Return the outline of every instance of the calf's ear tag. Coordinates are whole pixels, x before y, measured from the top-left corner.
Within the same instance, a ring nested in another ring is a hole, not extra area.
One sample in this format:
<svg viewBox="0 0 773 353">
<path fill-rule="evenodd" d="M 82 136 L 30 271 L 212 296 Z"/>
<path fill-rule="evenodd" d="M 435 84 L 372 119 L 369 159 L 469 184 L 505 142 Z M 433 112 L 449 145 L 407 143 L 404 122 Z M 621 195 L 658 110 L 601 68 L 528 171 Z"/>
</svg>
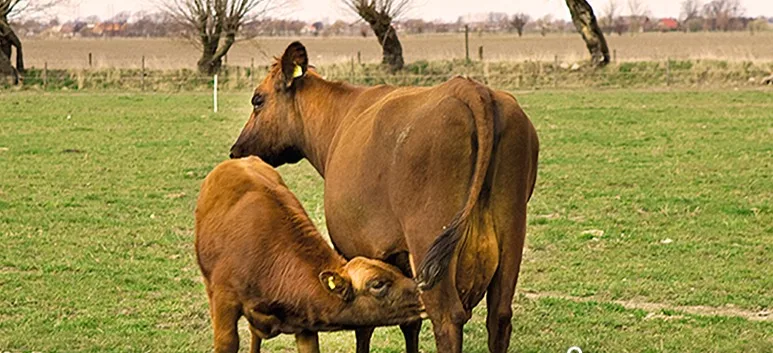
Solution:
<svg viewBox="0 0 773 353">
<path fill-rule="evenodd" d="M 333 290 L 337 287 L 336 286 L 333 275 L 332 277 L 331 275 L 329 278 L 328 276 L 328 285 L 331 290 Z"/>
<path fill-rule="evenodd" d="M 301 66 L 299 65 L 295 65 L 293 74 L 293 78 L 297 78 L 303 76 L 303 71 Z"/>
</svg>

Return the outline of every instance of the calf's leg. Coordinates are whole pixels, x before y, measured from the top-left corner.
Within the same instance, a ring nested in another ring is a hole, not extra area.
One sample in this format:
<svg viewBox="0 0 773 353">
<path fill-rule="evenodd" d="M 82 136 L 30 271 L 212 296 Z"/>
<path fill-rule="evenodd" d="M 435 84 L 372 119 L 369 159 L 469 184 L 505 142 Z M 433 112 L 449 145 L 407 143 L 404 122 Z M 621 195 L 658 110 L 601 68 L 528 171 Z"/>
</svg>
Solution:
<svg viewBox="0 0 773 353">
<path fill-rule="evenodd" d="M 251 336 L 251 338 L 250 353 L 260 353 L 261 343 L 262 345 L 262 340 L 258 333 L 252 326 L 250 326 Z"/>
</svg>

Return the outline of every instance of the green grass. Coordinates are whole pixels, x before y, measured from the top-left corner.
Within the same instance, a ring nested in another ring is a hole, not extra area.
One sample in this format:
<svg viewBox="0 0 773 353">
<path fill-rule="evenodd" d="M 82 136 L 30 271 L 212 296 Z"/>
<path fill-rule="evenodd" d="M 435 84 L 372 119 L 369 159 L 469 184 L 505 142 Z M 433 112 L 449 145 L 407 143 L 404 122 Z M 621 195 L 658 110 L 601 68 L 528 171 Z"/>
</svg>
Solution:
<svg viewBox="0 0 773 353">
<path fill-rule="evenodd" d="M 577 344 L 587 352 L 771 352 L 773 323 L 728 316 L 686 314 L 677 307 L 698 305 L 750 312 L 771 310 L 773 299 L 773 124 L 770 91 L 690 91 L 661 92 L 624 90 L 589 93 L 555 91 L 516 94 L 540 133 L 542 149 L 538 186 L 531 203 L 528 247 L 518 290 L 554 296 L 516 298 L 512 350 L 519 352 L 563 352 Z M 200 181 L 227 153 L 249 112 L 248 94 L 225 94 L 220 115 L 211 113 L 208 93 L 160 94 L 6 92 L 0 96 L 0 339 L 0 351 L 158 351 L 209 351 L 211 346 L 208 307 L 193 253 L 193 210 Z M 280 169 L 317 224 L 323 224 L 321 181 L 306 163 Z M 485 305 L 481 304 L 465 330 L 465 352 L 486 352 Z M 373 352 L 401 352 L 404 344 L 397 328 L 377 330 Z M 324 352 L 354 352 L 353 333 L 322 334 Z M 270 352 L 294 352 L 293 337 L 285 336 L 263 343 Z M 674 309 L 653 310 L 628 309 L 611 301 L 662 303 Z M 435 351 L 428 321 L 422 334 L 422 351 Z M 558 295 L 582 297 L 588 302 L 578 302 Z M 588 230 L 603 230 L 603 236 L 589 234 Z"/>
</svg>

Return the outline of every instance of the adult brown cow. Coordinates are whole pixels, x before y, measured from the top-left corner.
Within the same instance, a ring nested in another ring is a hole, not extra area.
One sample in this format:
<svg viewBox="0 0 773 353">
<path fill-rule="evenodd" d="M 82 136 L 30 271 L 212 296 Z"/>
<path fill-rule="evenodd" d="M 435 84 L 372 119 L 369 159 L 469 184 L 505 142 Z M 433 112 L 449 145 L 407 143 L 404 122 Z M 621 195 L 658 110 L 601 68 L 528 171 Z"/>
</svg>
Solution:
<svg viewBox="0 0 773 353">
<path fill-rule="evenodd" d="M 348 262 L 327 245 L 310 220 L 299 202 L 287 188 L 277 172 L 256 157 L 221 162 L 204 180 L 196 209 L 196 255 L 207 289 L 214 333 L 214 345 L 216 353 L 236 353 L 239 346 L 237 322 L 242 315 L 247 318 L 252 336 L 251 353 L 259 353 L 262 340 L 283 333 L 295 334 L 299 353 L 319 353 L 317 331 L 328 331 L 370 325 L 398 324 L 419 319 L 421 308 L 416 282 L 402 275 L 398 269 L 380 261 L 358 257 Z"/>
<path fill-rule="evenodd" d="M 357 87 L 345 83 L 327 81 L 308 67 L 308 57 L 303 44 L 293 42 L 255 90 L 252 100 L 254 110 L 231 151 L 231 157 L 257 155 L 275 166 L 307 159 L 325 179 L 325 210 L 328 228 L 335 248 L 346 257 L 364 256 L 394 263 L 407 273 L 416 273 L 423 291 L 422 297 L 433 326 L 438 352 L 462 352 L 462 327 L 470 318 L 472 309 L 487 293 L 489 348 L 491 352 L 505 352 L 509 345 L 512 312 L 511 303 L 518 277 L 526 229 L 527 204 L 537 178 L 538 140 L 535 129 L 512 95 L 493 90 L 466 78 L 455 78 L 435 87 Z M 419 323 L 402 326 L 408 352 L 417 352 Z M 366 351 L 372 330 L 358 330 L 358 352 Z"/>
</svg>

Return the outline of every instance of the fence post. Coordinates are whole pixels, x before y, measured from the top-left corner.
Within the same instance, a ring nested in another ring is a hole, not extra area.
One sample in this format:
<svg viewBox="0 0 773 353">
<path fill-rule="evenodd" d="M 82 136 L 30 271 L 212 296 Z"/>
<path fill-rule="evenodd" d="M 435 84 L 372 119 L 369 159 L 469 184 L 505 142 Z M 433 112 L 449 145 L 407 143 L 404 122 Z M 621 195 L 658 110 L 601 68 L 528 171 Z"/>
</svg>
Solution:
<svg viewBox="0 0 773 353">
<path fill-rule="evenodd" d="M 666 85 L 669 86 L 670 86 L 670 80 L 671 82 L 670 75 L 670 58 L 667 58 L 666 65 Z"/>
<path fill-rule="evenodd" d="M 48 67 L 47 62 L 48 61 L 44 62 L 43 79 L 43 88 L 44 90 L 47 88 L 47 84 L 48 78 L 47 80 L 48 72 Z"/>
<path fill-rule="evenodd" d="M 469 26 L 467 25 L 466 24 L 464 28 L 465 30 L 465 54 L 466 62 L 469 63 L 470 63 L 469 49 Z"/>
<path fill-rule="evenodd" d="M 358 51 L 357 54 L 357 59 L 358 65 L 362 65 L 361 52 L 362 51 Z"/>
<path fill-rule="evenodd" d="M 489 84 L 490 71 L 489 70 L 489 64 L 490 63 L 486 62 L 484 64 L 484 82 L 485 84 Z"/>
<path fill-rule="evenodd" d="M 89 68 L 93 67 L 92 66 L 92 54 L 90 51 L 88 54 L 88 58 Z"/>
<path fill-rule="evenodd" d="M 213 109 L 214 113 L 218 113 L 218 74 L 214 74 L 214 81 L 213 100 Z"/>
<path fill-rule="evenodd" d="M 554 86 L 556 89 L 558 86 L 558 74 L 559 66 L 558 55 L 554 55 L 554 68 L 553 72 Z"/>
<path fill-rule="evenodd" d="M 483 56 L 484 58 L 483 51 L 484 53 L 483 47 L 484 46 L 479 46 L 478 51 L 478 53 L 480 61 L 483 61 Z"/>
<path fill-rule="evenodd" d="M 254 76 L 255 76 L 254 62 L 254 58 L 251 58 L 250 71 L 250 84 L 251 88 L 254 88 L 255 86 Z"/>
<path fill-rule="evenodd" d="M 355 73 L 355 64 L 353 56 L 350 61 L 351 65 L 350 66 L 350 82 L 354 83 Z"/>
<path fill-rule="evenodd" d="M 616 63 L 617 61 L 617 50 L 615 49 L 613 49 L 613 56 L 612 61 Z"/>
<path fill-rule="evenodd" d="M 144 91 L 145 89 L 145 57 L 143 54 L 141 61 L 141 90 Z"/>
</svg>

